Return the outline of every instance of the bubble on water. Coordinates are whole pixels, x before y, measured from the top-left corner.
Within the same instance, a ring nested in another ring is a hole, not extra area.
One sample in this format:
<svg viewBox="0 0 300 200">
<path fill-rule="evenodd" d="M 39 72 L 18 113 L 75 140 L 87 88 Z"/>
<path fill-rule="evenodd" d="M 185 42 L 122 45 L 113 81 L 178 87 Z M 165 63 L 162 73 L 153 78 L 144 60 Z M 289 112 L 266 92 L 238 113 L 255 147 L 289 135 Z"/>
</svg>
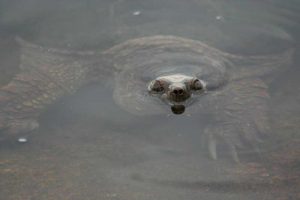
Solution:
<svg viewBox="0 0 300 200">
<path fill-rule="evenodd" d="M 218 15 L 217 17 L 216 15 L 216 20 L 221 20 L 219 21 L 224 20 L 224 17 L 220 15 Z"/>
<path fill-rule="evenodd" d="M 21 143 L 26 143 L 28 140 L 24 137 L 20 137 L 19 139 L 18 137 L 18 142 Z"/>
<path fill-rule="evenodd" d="M 139 16 L 141 13 L 141 11 L 137 10 L 132 13 L 134 16 Z"/>
</svg>

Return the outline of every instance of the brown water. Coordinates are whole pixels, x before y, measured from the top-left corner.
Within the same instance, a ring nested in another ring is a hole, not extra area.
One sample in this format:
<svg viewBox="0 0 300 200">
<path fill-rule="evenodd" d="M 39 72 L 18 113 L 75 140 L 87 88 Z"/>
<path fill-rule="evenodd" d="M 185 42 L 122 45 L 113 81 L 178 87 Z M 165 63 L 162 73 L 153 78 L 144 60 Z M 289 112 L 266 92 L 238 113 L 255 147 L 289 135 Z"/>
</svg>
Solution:
<svg viewBox="0 0 300 200">
<path fill-rule="evenodd" d="M 217 162 L 209 159 L 206 151 L 200 147 L 202 126 L 199 116 L 166 116 L 138 117 L 125 112 L 113 102 L 111 88 L 100 85 L 93 85 L 83 89 L 73 96 L 64 98 L 51 107 L 41 118 L 41 127 L 27 138 L 28 142 L 23 144 L 8 140 L 0 142 L 0 200 L 82 199 L 151 200 L 155 199 L 222 200 L 250 200 L 254 199 L 287 200 L 300 199 L 300 161 L 300 122 L 299 57 L 299 19 L 300 3 L 292 0 L 283 2 L 278 0 L 251 1 L 167 0 L 140 1 L 134 0 L 90 1 L 69 0 L 55 1 L 45 0 L 7 1 L 1 0 L 0 5 L 0 64 L 0 84 L 5 85 L 18 70 L 19 50 L 13 38 L 18 35 L 35 43 L 58 48 L 79 49 L 96 49 L 100 51 L 130 38 L 159 34 L 177 35 L 200 40 L 227 51 L 246 54 L 259 54 L 279 52 L 287 48 L 297 48 L 292 66 L 279 74 L 275 74 L 270 85 L 272 136 L 265 143 L 266 149 L 259 155 L 253 155 L 249 152 L 241 155 L 241 164 L 235 164 L 225 152 Z"/>
</svg>

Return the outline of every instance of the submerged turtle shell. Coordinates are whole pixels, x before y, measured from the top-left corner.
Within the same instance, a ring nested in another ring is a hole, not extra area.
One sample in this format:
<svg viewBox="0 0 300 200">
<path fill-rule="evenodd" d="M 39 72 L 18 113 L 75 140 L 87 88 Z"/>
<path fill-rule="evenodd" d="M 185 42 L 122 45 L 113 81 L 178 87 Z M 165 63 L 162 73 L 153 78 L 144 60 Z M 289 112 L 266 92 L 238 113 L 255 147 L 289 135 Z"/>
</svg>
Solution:
<svg viewBox="0 0 300 200">
<path fill-rule="evenodd" d="M 18 41 L 21 47 L 20 72 L 6 85 L 0 89 L 0 129 L 4 129 L 11 133 L 27 132 L 37 127 L 37 118 L 48 106 L 66 94 L 72 94 L 85 85 L 94 81 L 100 81 L 104 83 L 114 79 L 113 90 L 114 101 L 125 110 L 133 114 L 142 115 L 153 115 L 171 112 L 168 106 L 159 99 L 149 95 L 147 89 L 149 82 L 159 76 L 179 73 L 198 78 L 205 81 L 207 90 L 205 101 L 214 100 L 217 93 L 218 99 L 214 106 L 223 106 L 222 101 L 229 101 L 234 96 L 246 93 L 255 95 L 256 89 L 246 90 L 246 86 L 235 83 L 239 80 L 249 79 L 250 81 L 286 67 L 291 60 L 292 49 L 279 54 L 263 56 L 239 56 L 223 52 L 198 41 L 172 36 L 153 36 L 130 40 L 115 46 L 103 52 L 88 52 L 70 51 L 47 48 L 32 44 L 20 39 Z M 204 99 L 194 95 L 187 106 L 187 113 L 198 112 L 198 108 L 203 105 Z M 230 83 L 226 90 L 221 89 Z M 227 95 L 231 92 L 235 92 L 238 94 Z M 214 90 L 218 90 L 218 92 L 209 93 Z M 225 91 L 226 95 L 222 95 Z"/>
<path fill-rule="evenodd" d="M 190 76 L 195 76 L 200 79 L 205 81 L 208 92 L 221 88 L 229 82 L 254 77 L 256 78 L 270 74 L 275 71 L 286 68 L 291 59 L 292 50 L 288 50 L 280 54 L 260 56 L 242 56 L 226 53 L 198 41 L 172 36 L 154 36 L 142 38 L 134 39 L 113 47 L 103 53 L 105 58 L 109 58 L 112 66 L 116 69 L 114 89 L 114 101 L 124 109 L 131 113 L 141 115 L 153 114 L 170 113 L 169 107 L 158 99 L 149 95 L 147 89 L 149 82 L 159 76 L 174 74 L 182 74 Z M 193 104 L 202 103 L 195 96 L 190 103 Z M 190 113 L 196 111 L 197 106 L 187 110 Z"/>
</svg>

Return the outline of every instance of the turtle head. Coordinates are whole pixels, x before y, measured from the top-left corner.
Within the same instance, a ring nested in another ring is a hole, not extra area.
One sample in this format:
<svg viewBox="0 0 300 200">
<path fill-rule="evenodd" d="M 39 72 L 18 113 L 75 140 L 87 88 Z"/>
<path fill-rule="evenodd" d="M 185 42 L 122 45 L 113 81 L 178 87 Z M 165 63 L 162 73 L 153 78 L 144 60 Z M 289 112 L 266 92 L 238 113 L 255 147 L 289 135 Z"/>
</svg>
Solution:
<svg viewBox="0 0 300 200">
<path fill-rule="evenodd" d="M 175 75 L 162 76 L 158 77 L 150 82 L 148 86 L 148 90 L 151 95 L 156 96 L 167 102 L 171 107 L 172 112 L 175 114 L 182 114 L 185 110 L 186 101 L 191 98 L 193 93 L 197 93 L 197 94 L 201 93 L 205 90 L 205 86 L 204 82 L 195 77 L 183 75 L 184 74 L 173 74 Z"/>
</svg>

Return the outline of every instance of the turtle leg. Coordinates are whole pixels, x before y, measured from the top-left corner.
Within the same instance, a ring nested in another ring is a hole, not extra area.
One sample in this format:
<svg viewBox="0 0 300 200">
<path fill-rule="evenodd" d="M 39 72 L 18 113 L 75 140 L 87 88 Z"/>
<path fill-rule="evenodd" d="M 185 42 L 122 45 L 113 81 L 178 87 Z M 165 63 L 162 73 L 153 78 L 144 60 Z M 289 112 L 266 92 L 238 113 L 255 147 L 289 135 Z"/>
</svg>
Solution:
<svg viewBox="0 0 300 200">
<path fill-rule="evenodd" d="M 37 121 L 40 114 L 45 111 L 48 107 L 64 95 L 72 94 L 89 82 L 88 77 L 94 66 L 88 53 L 74 52 L 52 49 L 47 49 L 27 42 L 20 39 L 18 39 L 21 48 L 20 71 L 8 84 L 0 88 L 0 130 L 6 135 L 19 135 L 30 132 L 39 126 Z"/>
<path fill-rule="evenodd" d="M 242 146 L 241 141 L 237 138 L 233 138 L 235 137 L 229 138 L 233 134 L 229 134 L 222 126 L 218 126 L 216 127 L 212 125 L 208 125 L 210 126 L 206 127 L 202 136 L 202 140 L 203 142 L 202 146 L 208 150 L 208 154 L 211 159 L 216 160 L 219 158 L 219 153 L 217 153 L 222 151 L 218 148 L 221 144 L 224 146 L 224 143 L 227 147 L 227 150 L 229 150 L 229 153 L 233 160 L 238 163 L 239 162 L 239 158 L 237 149 L 241 148 Z"/>
<path fill-rule="evenodd" d="M 5 127 L 4 131 L 9 133 L 11 135 L 15 136 L 17 135 L 21 137 L 22 135 L 22 137 L 26 136 L 35 130 L 39 128 L 39 124 L 37 120 L 38 119 L 18 119 L 20 120 L 14 119 L 6 124 L 6 129 Z"/>
<path fill-rule="evenodd" d="M 219 147 L 224 146 L 226 147 L 234 161 L 239 162 L 238 149 L 249 149 L 253 152 L 259 152 L 259 145 L 268 134 L 270 129 L 267 115 L 268 111 L 267 103 L 269 98 L 267 91 L 268 88 L 262 80 L 258 79 L 246 79 L 244 80 L 234 81 L 224 88 L 223 91 L 216 95 L 216 101 L 212 102 L 216 105 L 211 105 L 214 110 L 216 122 L 213 124 L 208 125 L 204 131 L 203 136 L 203 142 L 208 150 L 210 157 L 216 160 L 220 151 Z"/>
<path fill-rule="evenodd" d="M 39 127 L 38 118 L 42 111 L 44 111 L 50 103 L 51 104 L 57 97 L 59 91 L 55 92 L 51 90 L 47 89 L 46 85 L 50 85 L 46 80 L 34 73 L 26 71 L 22 71 L 21 73 L 15 76 L 11 82 L 7 85 L 0 88 L 0 124 L 1 136 L 7 137 L 8 136 L 23 136 L 26 134 L 28 134 Z M 61 96 L 64 93 L 60 92 Z"/>
</svg>

